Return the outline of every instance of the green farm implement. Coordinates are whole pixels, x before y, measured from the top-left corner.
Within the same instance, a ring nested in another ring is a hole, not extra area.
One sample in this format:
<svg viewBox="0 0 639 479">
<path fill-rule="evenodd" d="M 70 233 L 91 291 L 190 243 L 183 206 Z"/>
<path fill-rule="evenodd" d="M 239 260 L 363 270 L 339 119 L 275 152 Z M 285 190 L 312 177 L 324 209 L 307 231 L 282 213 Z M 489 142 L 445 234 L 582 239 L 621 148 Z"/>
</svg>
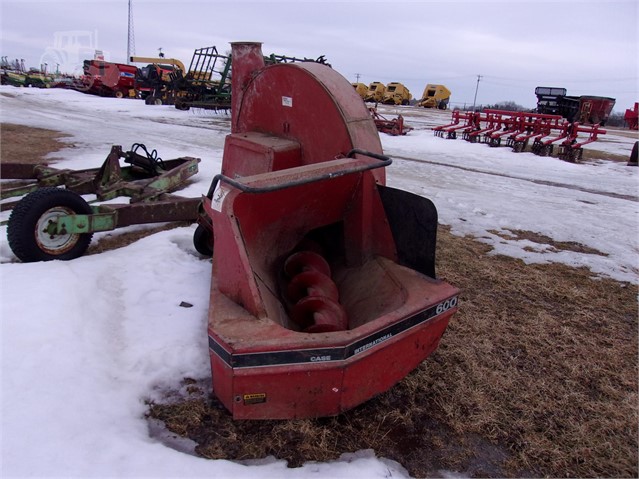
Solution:
<svg viewBox="0 0 639 479">
<path fill-rule="evenodd" d="M 0 170 L 2 178 L 9 181 L 1 192 L 1 210 L 12 210 L 7 225 L 8 242 L 15 255 L 24 262 L 43 261 L 56 259 L 67 260 L 81 256 L 87 249 L 95 232 L 106 231 L 135 224 L 197 220 L 200 198 L 183 198 L 169 193 L 184 187 L 190 177 L 198 172 L 199 158 L 185 157 L 163 161 L 154 150 L 150 153 L 144 145 L 134 144 L 131 150 L 124 152 L 121 146 L 114 146 L 100 168 L 81 170 L 59 169 L 42 164 L 1 163 Z M 96 199 L 89 203 L 80 195 L 95 195 Z M 127 203 L 117 203 L 118 198 L 129 198 Z M 121 167 L 120 158 L 128 165 Z"/>
</svg>

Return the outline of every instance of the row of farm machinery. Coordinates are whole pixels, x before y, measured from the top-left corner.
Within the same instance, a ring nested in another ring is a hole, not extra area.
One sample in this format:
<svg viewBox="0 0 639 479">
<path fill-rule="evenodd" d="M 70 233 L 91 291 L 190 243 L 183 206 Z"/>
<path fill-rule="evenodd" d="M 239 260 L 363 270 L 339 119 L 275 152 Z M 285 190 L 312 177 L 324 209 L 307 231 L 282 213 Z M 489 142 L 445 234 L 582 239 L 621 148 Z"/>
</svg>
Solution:
<svg viewBox="0 0 639 479">
<path fill-rule="evenodd" d="M 147 63 L 145 67 L 107 62 L 101 57 L 84 61 L 82 78 L 53 85 L 43 80 L 47 76 L 39 75 L 38 81 L 15 86 L 59 86 L 104 96 L 143 98 L 148 105 L 168 104 L 184 110 L 195 108 L 225 110 L 231 109 L 231 80 L 232 54 L 221 54 L 215 46 L 195 50 L 188 70 L 180 60 L 162 57 L 130 57 L 131 63 Z M 552 154 L 556 145 L 560 157 L 572 161 L 580 160 L 584 151 L 580 147 L 596 140 L 598 135 L 606 132 L 598 127 L 604 125 L 614 105 L 614 99 L 602 97 L 578 97 L 568 96 L 565 88 L 538 87 L 535 92 L 538 99 L 536 113 L 484 110 L 480 112 L 453 111 L 452 123 L 435 128 L 436 135 L 455 138 L 458 131 L 471 142 L 482 141 L 493 146 L 501 146 L 502 140 L 516 152 L 524 151 L 530 142 L 532 152 L 544 156 Z M 408 89 L 398 81 L 387 84 L 373 82 L 367 86 L 361 83 L 350 83 L 364 102 L 375 103 L 369 110 L 379 132 L 395 135 L 404 135 L 412 130 L 401 115 L 392 120 L 382 116 L 377 109 L 377 103 L 389 105 L 408 105 L 412 97 Z M 427 84 L 422 97 L 415 105 L 426 108 L 448 109 L 451 92 L 444 85 Z M 330 66 L 322 55 L 316 59 L 290 57 L 272 54 L 264 57 L 265 64 L 305 62 L 314 62 Z M 626 111 L 625 119 L 630 129 L 636 129 L 637 108 Z M 3 81 L 12 78 L 7 58 L 3 56 Z M 578 133 L 588 133 L 588 139 L 578 143 Z"/>
<path fill-rule="evenodd" d="M 175 105 L 177 109 L 185 110 L 196 108 L 219 110 L 227 110 L 231 108 L 231 74 L 233 58 L 231 53 L 225 54 L 219 52 L 216 47 L 212 46 L 195 50 L 188 70 L 176 60 L 172 60 L 174 66 L 166 67 L 166 60 L 162 58 L 152 59 L 131 57 L 131 61 L 154 61 L 142 69 L 138 73 L 139 94 L 147 104 L 159 105 L 164 104 Z M 316 58 L 300 58 L 283 55 L 271 54 L 263 57 L 266 65 L 285 63 L 312 62 L 330 66 L 323 55 Z"/>
<path fill-rule="evenodd" d="M 557 156 L 564 160 L 574 162 L 581 160 L 583 153 L 582 147 L 597 140 L 599 135 L 606 134 L 606 130 L 602 129 L 599 124 L 585 125 L 578 122 L 570 122 L 560 115 L 526 112 L 517 112 L 487 109 L 480 112 L 453 111 L 451 123 L 433 128 L 434 134 L 439 137 L 455 140 L 458 136 L 472 143 L 485 143 L 492 147 L 507 146 L 517 153 L 522 152 L 529 146 L 532 153 L 541 156 L 550 156 L 556 150 Z"/>
<path fill-rule="evenodd" d="M 227 110 L 231 108 L 231 77 L 232 55 L 219 53 L 216 46 L 195 49 L 190 65 L 187 70 L 181 61 L 172 58 L 134 57 L 129 58 L 132 63 L 147 63 L 145 67 L 107 62 L 100 58 L 84 61 L 82 77 L 63 86 L 86 93 L 120 98 L 129 97 L 143 99 L 147 105 L 172 105 L 181 110 L 196 108 L 216 110 Z M 385 86 L 374 81 L 372 88 L 373 94 L 366 101 L 391 99 L 381 102 L 387 104 L 406 104 L 411 95 L 405 87 L 398 83 Z M 378 131 L 392 135 L 403 135 L 412 130 L 404 121 L 401 115 L 393 119 L 387 119 L 377 111 L 377 107 L 370 107 L 370 112 Z M 322 55 L 316 59 L 300 58 L 272 54 L 264 57 L 265 65 L 281 63 L 312 62 L 330 66 Z M 364 98 L 356 86 L 355 91 Z M 429 98 L 435 98 L 433 90 Z M 49 86 L 44 83 L 36 86 Z M 438 96 L 441 89 L 436 89 Z"/>
<path fill-rule="evenodd" d="M 493 147 L 505 146 L 511 147 L 513 152 L 520 153 L 529 148 L 530 152 L 540 156 L 549 156 L 554 154 L 565 161 L 578 162 L 583 158 L 583 146 L 596 141 L 600 135 L 606 134 L 606 130 L 602 128 L 608 120 L 615 104 L 615 98 L 595 96 L 568 96 L 566 88 L 538 87 L 534 90 L 538 100 L 536 111 L 510 111 L 491 109 L 484 109 L 480 111 L 467 111 L 453 110 L 450 124 L 441 125 L 433 128 L 434 134 L 439 137 L 450 139 L 460 137 L 471 143 L 483 143 Z M 627 127 L 632 130 L 637 130 L 637 102 L 633 108 L 626 110 L 624 117 Z"/>
<path fill-rule="evenodd" d="M 179 60 L 173 58 L 155 57 L 130 57 L 127 64 L 105 61 L 100 52 L 96 52 L 95 58 L 83 62 L 83 74 L 78 78 L 67 77 L 48 73 L 45 65 L 38 71 L 25 72 L 24 60 L 11 62 L 6 57 L 2 57 L 2 83 L 16 86 L 63 87 L 101 96 L 140 98 L 153 105 L 164 104 L 174 105 L 180 109 L 195 107 L 209 109 L 228 109 L 230 105 L 231 75 L 232 54 L 222 54 L 214 46 L 196 49 L 188 68 Z M 367 86 L 362 83 L 351 83 L 356 91 L 365 101 L 390 105 L 408 105 L 413 97 L 408 88 L 400 82 L 392 82 L 387 85 L 380 82 L 373 82 Z M 428 84 L 416 105 L 428 108 L 447 109 L 451 92 L 443 85 Z M 265 64 L 311 61 L 328 65 L 323 56 L 313 59 L 271 54 L 265 57 Z M 137 64 L 148 64 L 139 68 Z"/>
<path fill-rule="evenodd" d="M 367 85 L 359 82 L 351 83 L 356 91 L 365 102 L 379 103 L 389 105 L 409 105 L 413 97 L 408 88 L 399 82 L 392 82 L 386 85 L 380 82 L 375 81 Z M 451 94 L 450 90 L 443 85 L 435 84 L 427 84 L 422 95 L 421 99 L 416 102 L 416 106 L 427 108 L 436 108 L 442 110 L 447 109 L 450 99 Z"/>
<path fill-rule="evenodd" d="M 90 94 L 109 97 L 124 98 L 140 98 L 150 105 L 174 105 L 179 109 L 187 110 L 192 107 L 205 109 L 228 110 L 231 105 L 231 75 L 232 55 L 220 53 L 215 46 L 196 49 L 188 69 L 180 60 L 165 57 L 161 53 L 159 57 L 130 57 L 128 64 L 105 61 L 101 52 L 97 50 L 93 59 L 83 61 L 82 70 L 83 74 L 77 77 L 47 73 L 46 65 L 29 76 L 24 72 L 24 61 L 9 62 L 7 57 L 2 57 L 0 78 L 3 84 L 15 86 L 31 86 L 44 88 L 57 87 L 71 89 Z M 304 62 L 314 62 L 328 65 L 323 55 L 315 59 L 290 57 L 283 55 L 270 54 L 265 57 L 265 64 Z M 37 81 L 28 81 L 37 76 Z M 134 64 L 147 64 L 139 67 Z"/>
</svg>

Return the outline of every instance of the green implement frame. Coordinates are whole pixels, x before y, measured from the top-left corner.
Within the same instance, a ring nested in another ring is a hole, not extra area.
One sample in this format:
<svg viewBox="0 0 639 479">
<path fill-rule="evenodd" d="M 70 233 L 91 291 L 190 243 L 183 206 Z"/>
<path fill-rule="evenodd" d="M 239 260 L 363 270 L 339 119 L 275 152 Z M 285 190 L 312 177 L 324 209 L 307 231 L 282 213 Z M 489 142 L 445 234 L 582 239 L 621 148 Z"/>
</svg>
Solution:
<svg viewBox="0 0 639 479">
<path fill-rule="evenodd" d="M 186 110 L 192 108 L 198 108 L 216 110 L 227 110 L 231 108 L 231 89 L 232 57 L 230 53 L 226 55 L 219 53 L 216 46 L 195 49 L 188 71 L 184 75 L 180 69 L 171 74 L 171 84 L 167 90 L 168 102 L 174 104 L 177 109 Z M 264 57 L 266 65 L 281 63 L 306 62 L 315 62 L 330 66 L 323 55 L 315 59 L 309 58 L 299 58 L 273 54 Z"/>
<path fill-rule="evenodd" d="M 108 231 L 129 225 L 178 221 L 196 221 L 201 198 L 187 198 L 169 194 L 183 187 L 189 179 L 198 172 L 199 158 L 186 157 L 165 161 L 161 160 L 154 151 L 150 154 L 144 145 L 134 144 L 131 151 L 123 152 L 122 147 L 115 145 L 100 168 L 81 170 L 57 169 L 44 164 L 36 165 L 13 163 L 0 163 L 0 173 L 3 179 L 10 180 L 0 192 L 0 210 L 12 210 L 7 226 L 7 234 L 12 251 L 23 261 L 36 261 L 54 259 L 72 259 L 84 253 L 94 232 Z M 129 203 L 94 204 L 120 198 L 129 197 Z M 96 199 L 89 204 L 80 195 L 96 194 Z M 130 165 L 121 167 L 120 158 Z"/>
</svg>

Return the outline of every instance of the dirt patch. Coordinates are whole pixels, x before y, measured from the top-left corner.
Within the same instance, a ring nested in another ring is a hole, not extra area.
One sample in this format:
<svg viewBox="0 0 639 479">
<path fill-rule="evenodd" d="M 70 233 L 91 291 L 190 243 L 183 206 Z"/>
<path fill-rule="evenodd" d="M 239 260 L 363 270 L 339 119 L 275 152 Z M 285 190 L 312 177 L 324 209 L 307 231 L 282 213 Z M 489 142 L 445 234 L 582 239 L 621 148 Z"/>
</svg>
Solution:
<svg viewBox="0 0 639 479">
<path fill-rule="evenodd" d="M 399 461 L 414 477 L 437 476 L 453 470 L 475 477 L 534 476 L 569 477 L 635 477 L 638 465 L 637 364 L 637 287 L 607 279 L 593 280 L 591 271 L 559 265 L 529 265 L 509 257 L 488 255 L 491 248 L 470 238 L 458 238 L 441 227 L 438 252 L 440 277 L 462 288 L 461 309 L 452 320 L 438 351 L 390 391 L 338 417 L 310 420 L 286 421 L 234 421 L 205 387 L 191 384 L 185 399 L 172 404 L 151 404 L 150 416 L 165 421 L 170 430 L 197 441 L 196 452 L 206 458 L 241 460 L 274 456 L 296 467 L 306 461 L 324 461 L 338 458 L 341 453 L 373 448 L 378 455 Z"/>
<path fill-rule="evenodd" d="M 70 146 L 70 144 L 60 141 L 60 139 L 71 136 L 60 132 L 46 129 L 28 127 L 7 123 L 0 123 L 0 161 L 7 163 L 23 163 L 34 164 L 45 163 L 44 157 L 50 153 L 59 151 Z M 56 158 L 47 158 L 46 163 L 53 163 Z"/>
<path fill-rule="evenodd" d="M 591 254 L 603 256 L 608 256 L 607 254 L 577 242 L 561 242 L 553 240 L 551 237 L 535 232 L 524 230 L 517 230 L 505 228 L 501 231 L 493 230 L 488 230 L 488 232 L 508 240 L 526 240 L 543 245 L 548 245 L 552 247 L 547 251 L 553 252 L 564 251 L 569 251 L 587 254 Z"/>
</svg>

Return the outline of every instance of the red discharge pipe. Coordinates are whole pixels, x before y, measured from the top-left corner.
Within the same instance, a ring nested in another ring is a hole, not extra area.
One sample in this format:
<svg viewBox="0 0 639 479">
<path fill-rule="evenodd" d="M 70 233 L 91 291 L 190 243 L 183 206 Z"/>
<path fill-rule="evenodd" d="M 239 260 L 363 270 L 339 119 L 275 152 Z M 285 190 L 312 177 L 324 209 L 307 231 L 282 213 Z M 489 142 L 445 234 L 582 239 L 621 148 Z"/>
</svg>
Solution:
<svg viewBox="0 0 639 479">
<path fill-rule="evenodd" d="M 252 77 L 253 72 L 257 71 L 265 66 L 264 59 L 261 48 L 262 43 L 258 42 L 231 42 L 232 49 L 231 52 L 232 70 L 231 83 L 232 92 L 231 115 L 232 116 L 231 129 L 231 133 L 237 133 L 237 120 L 239 117 L 239 110 L 246 85 L 248 84 Z"/>
</svg>

